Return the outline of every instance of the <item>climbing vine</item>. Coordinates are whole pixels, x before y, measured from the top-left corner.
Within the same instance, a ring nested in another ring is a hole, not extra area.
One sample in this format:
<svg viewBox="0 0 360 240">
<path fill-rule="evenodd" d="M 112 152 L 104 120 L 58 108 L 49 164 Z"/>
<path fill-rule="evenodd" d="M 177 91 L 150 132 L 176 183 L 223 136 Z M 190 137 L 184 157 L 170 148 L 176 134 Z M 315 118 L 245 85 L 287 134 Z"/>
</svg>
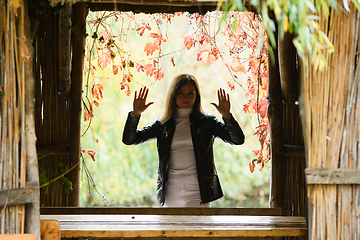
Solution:
<svg viewBox="0 0 360 240">
<path fill-rule="evenodd" d="M 243 107 L 243 111 L 248 114 L 250 118 L 256 117 L 258 123 L 254 133 L 258 138 L 260 143 L 260 149 L 254 150 L 254 158 L 249 164 L 250 171 L 253 172 L 256 164 L 260 165 L 260 172 L 270 159 L 269 152 L 269 129 L 267 117 L 267 95 L 268 77 L 267 62 L 268 58 L 266 28 L 260 15 L 249 12 L 227 12 L 213 11 L 204 15 L 184 13 L 144 15 L 142 19 L 137 18 L 133 13 L 125 12 L 101 12 L 88 21 L 88 27 L 89 31 L 87 39 L 89 47 L 86 51 L 86 69 L 85 76 L 86 86 L 84 90 L 83 101 L 84 108 L 83 119 L 88 122 L 87 130 L 91 129 L 91 121 L 94 116 L 93 109 L 99 106 L 99 100 L 103 98 L 103 87 L 100 81 L 95 81 L 97 68 L 105 69 L 110 68 L 113 75 L 120 76 L 120 90 L 127 95 L 131 94 L 130 82 L 135 82 L 134 73 L 140 74 L 149 79 L 148 86 L 164 78 L 163 67 L 163 58 L 170 55 L 170 62 L 175 67 L 178 61 L 173 53 L 196 49 L 197 53 L 194 57 L 198 61 L 210 65 L 217 61 L 221 61 L 227 68 L 231 80 L 227 82 L 230 89 L 238 87 L 244 90 L 247 102 Z M 171 25 L 173 19 L 181 16 L 187 16 L 193 31 L 183 37 L 182 45 L 174 52 L 165 52 L 162 47 L 168 42 L 167 32 Z M 134 60 L 130 52 L 123 47 L 129 41 L 128 36 L 130 31 L 137 33 L 140 37 L 145 36 L 150 36 L 151 41 L 144 44 L 143 51 L 146 54 L 146 59 Z M 248 77 L 245 87 L 238 81 L 239 76 L 244 74 Z M 115 33 L 113 26 L 106 21 L 111 18 L 116 22 L 117 33 Z M 219 42 L 216 37 L 222 33 L 227 41 Z M 95 160 L 95 153 L 83 150 L 90 155 Z M 225 45 L 225 48 L 220 48 L 219 45 Z M 165 24 L 169 27 L 161 27 Z"/>
</svg>

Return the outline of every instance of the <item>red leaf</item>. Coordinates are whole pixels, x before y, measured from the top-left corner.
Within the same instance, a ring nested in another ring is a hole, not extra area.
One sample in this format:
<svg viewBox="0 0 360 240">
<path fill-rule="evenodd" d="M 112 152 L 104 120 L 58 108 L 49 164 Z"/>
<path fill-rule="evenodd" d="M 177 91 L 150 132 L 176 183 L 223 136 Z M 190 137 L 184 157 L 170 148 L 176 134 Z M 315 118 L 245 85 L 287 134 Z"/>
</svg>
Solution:
<svg viewBox="0 0 360 240">
<path fill-rule="evenodd" d="M 157 80 L 161 80 L 164 76 L 164 74 L 161 70 L 161 68 L 157 70 L 155 68 L 154 75 L 154 79 Z"/>
<path fill-rule="evenodd" d="M 249 104 L 245 104 L 243 108 L 243 110 L 245 113 L 249 113 L 250 112 L 249 109 Z"/>
<path fill-rule="evenodd" d="M 242 64 L 240 64 L 236 66 L 234 70 L 237 72 L 240 72 L 238 71 L 245 73 L 247 73 L 244 65 Z"/>
<path fill-rule="evenodd" d="M 170 61 L 175 68 L 174 56 L 172 56 Z"/>
<path fill-rule="evenodd" d="M 102 84 L 101 83 L 97 83 L 96 85 L 94 84 L 91 90 L 93 97 L 97 98 L 99 101 L 102 97 L 103 99 L 103 93 L 102 93 L 104 88 Z"/>
<path fill-rule="evenodd" d="M 144 72 L 144 66 L 140 64 L 136 63 L 136 69 L 139 73 L 140 71 Z"/>
<path fill-rule="evenodd" d="M 228 84 L 231 90 L 233 90 L 235 87 L 234 83 L 233 83 L 229 81 L 228 80 Z"/>
<path fill-rule="evenodd" d="M 118 65 L 114 65 L 112 66 L 113 70 L 113 74 L 116 75 L 117 75 L 119 68 L 119 66 Z"/>
<path fill-rule="evenodd" d="M 107 52 L 99 57 L 98 60 L 98 66 L 101 66 L 103 70 L 104 69 L 110 64 L 111 64 L 112 59 L 110 51 Z"/>
<path fill-rule="evenodd" d="M 198 52 L 197 59 L 199 61 L 201 61 L 209 65 L 210 65 L 218 59 L 219 58 L 215 55 L 209 50 L 202 50 L 199 54 Z M 215 54 L 217 53 L 215 52 L 214 52 Z"/>
<path fill-rule="evenodd" d="M 140 33 L 140 36 L 142 36 L 145 30 L 145 28 L 143 27 Z"/>
<path fill-rule="evenodd" d="M 195 42 L 194 37 L 190 36 L 191 35 L 188 35 L 184 36 L 184 42 L 185 46 L 188 50 L 195 46 Z"/>
<path fill-rule="evenodd" d="M 124 74 L 123 79 L 121 84 L 124 84 L 126 82 L 131 82 L 131 78 L 133 77 L 132 73 L 127 73 L 129 74 Z"/>
<path fill-rule="evenodd" d="M 253 161 L 252 160 L 249 164 L 249 168 L 251 173 L 253 173 L 255 168 L 255 165 Z"/>
<path fill-rule="evenodd" d="M 91 65 L 90 68 L 90 72 L 92 76 L 94 76 L 96 69 L 94 65 Z"/>
<path fill-rule="evenodd" d="M 91 106 L 89 110 L 87 107 L 85 111 L 84 112 L 84 116 L 83 114 L 84 120 L 85 121 L 86 121 L 92 118 L 93 116 L 93 109 L 92 111 Z"/>
<path fill-rule="evenodd" d="M 160 49 L 159 41 L 157 40 L 153 41 L 155 42 L 150 43 L 146 43 L 144 50 L 146 52 L 147 56 L 152 55 L 155 51 Z"/>
<path fill-rule="evenodd" d="M 97 153 L 92 150 L 87 150 L 87 154 L 91 157 L 94 162 L 95 160 L 95 154 Z"/>
<path fill-rule="evenodd" d="M 150 33 L 150 36 L 154 38 L 158 38 L 159 36 L 159 34 L 155 33 Z"/>
<path fill-rule="evenodd" d="M 152 64 L 146 64 L 144 68 L 145 70 L 146 75 L 151 77 L 153 75 L 154 67 Z"/>
<path fill-rule="evenodd" d="M 253 150 L 253 153 L 256 155 L 260 155 L 258 154 L 262 151 L 260 150 Z"/>
<path fill-rule="evenodd" d="M 261 164 L 261 166 L 259 170 L 261 172 L 264 168 L 265 165 L 263 161 Z"/>
<path fill-rule="evenodd" d="M 108 37 L 108 33 L 103 29 L 102 29 L 99 34 L 99 39 L 101 39 L 101 42 L 102 44 L 105 43 L 105 39 L 106 41 Z"/>
</svg>

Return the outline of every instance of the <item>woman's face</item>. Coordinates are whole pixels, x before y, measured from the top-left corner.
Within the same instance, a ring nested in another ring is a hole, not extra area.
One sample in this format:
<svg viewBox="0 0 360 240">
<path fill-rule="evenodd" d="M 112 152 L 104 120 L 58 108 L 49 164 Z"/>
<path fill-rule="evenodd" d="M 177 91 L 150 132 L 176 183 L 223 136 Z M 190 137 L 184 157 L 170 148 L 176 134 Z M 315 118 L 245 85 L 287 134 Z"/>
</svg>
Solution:
<svg viewBox="0 0 360 240">
<path fill-rule="evenodd" d="M 196 97 L 196 90 L 195 85 L 191 82 L 189 82 L 185 84 L 179 91 L 176 98 L 176 104 L 179 108 L 186 109 L 190 108 L 194 105 Z"/>
</svg>

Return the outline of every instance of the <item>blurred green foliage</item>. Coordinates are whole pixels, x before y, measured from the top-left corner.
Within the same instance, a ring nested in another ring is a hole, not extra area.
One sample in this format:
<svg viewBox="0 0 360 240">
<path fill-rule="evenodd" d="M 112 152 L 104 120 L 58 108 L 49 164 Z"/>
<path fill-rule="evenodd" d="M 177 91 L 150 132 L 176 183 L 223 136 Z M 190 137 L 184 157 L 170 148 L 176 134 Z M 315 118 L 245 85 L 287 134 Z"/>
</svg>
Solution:
<svg viewBox="0 0 360 240">
<path fill-rule="evenodd" d="M 148 85 L 150 89 L 148 100 L 156 102 L 144 112 L 141 117 L 139 128 L 150 124 L 160 116 L 168 84 L 176 74 L 184 72 L 190 73 L 196 76 L 200 84 L 203 108 L 206 112 L 221 117 L 210 103 L 217 102 L 216 90 L 221 87 L 226 89 L 230 95 L 233 114 L 243 129 L 246 136 L 245 143 L 239 147 L 223 143 L 220 139 L 215 140 L 214 148 L 216 165 L 225 196 L 225 197 L 211 204 L 215 207 L 268 207 L 268 200 L 270 173 L 269 162 L 261 173 L 256 168 L 254 173 L 249 172 L 249 163 L 254 157 L 253 150 L 259 149 L 259 142 L 253 134 L 257 125 L 255 117 L 251 119 L 241 110 L 246 102 L 243 89 L 238 86 L 230 91 L 227 82 L 231 76 L 219 60 L 210 66 L 197 62 L 195 49 L 178 51 L 184 47 L 182 36 L 193 30 L 185 17 L 172 21 L 171 25 L 161 26 L 166 29 L 168 42 L 162 48 L 163 53 L 176 52 L 162 58 L 163 69 L 165 76 L 163 80 L 153 83 L 151 79 L 139 74 L 134 70 L 134 80 L 129 84 L 132 93 L 129 97 L 120 89 L 121 73 L 114 76 L 110 67 L 103 70 L 98 67 L 94 79 L 88 80 L 85 75 L 84 90 L 90 81 L 101 82 L 104 87 L 104 97 L 100 102 L 100 106 L 94 109 L 94 117 L 91 122 L 90 128 L 86 131 L 89 122 L 82 122 L 82 131 L 86 132 L 81 140 L 82 149 L 90 149 L 96 151 L 95 162 L 89 156 L 84 157 L 86 165 L 90 172 L 96 186 L 112 206 L 141 206 L 158 207 L 159 205 L 156 200 L 156 185 L 158 158 L 155 140 L 150 142 L 135 146 L 125 146 L 122 142 L 122 133 L 128 112 L 131 111 L 134 91 L 139 89 L 143 85 Z M 82 170 L 81 177 L 80 206 L 109 206 L 102 195 L 97 192 Z M 140 36 L 134 32 L 128 32 L 126 36 L 127 40 L 124 45 L 124 50 L 128 51 L 137 60 L 146 58 L 143 52 L 145 43 L 153 40 L 149 37 Z M 114 31 L 119 31 L 119 23 L 108 19 L 107 22 Z M 170 56 L 174 56 L 176 65 L 174 68 L 170 62 Z M 246 74 L 238 81 L 245 86 Z M 91 37 L 87 37 L 87 45 L 91 44 Z M 138 14 L 138 18 L 144 17 Z"/>
</svg>

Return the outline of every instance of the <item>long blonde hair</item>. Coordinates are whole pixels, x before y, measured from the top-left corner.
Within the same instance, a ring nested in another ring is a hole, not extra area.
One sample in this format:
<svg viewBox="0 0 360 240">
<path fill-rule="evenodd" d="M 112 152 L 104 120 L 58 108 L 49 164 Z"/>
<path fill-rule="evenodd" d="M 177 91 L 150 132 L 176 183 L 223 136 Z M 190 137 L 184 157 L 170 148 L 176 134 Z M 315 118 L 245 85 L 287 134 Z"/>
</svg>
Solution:
<svg viewBox="0 0 360 240">
<path fill-rule="evenodd" d="M 174 78 L 170 84 L 168 89 L 163 113 L 161 117 L 160 118 L 161 123 L 164 123 L 170 119 L 177 110 L 176 99 L 180 90 L 183 86 L 189 82 L 191 82 L 194 84 L 196 91 L 196 96 L 192 111 L 192 113 L 196 115 L 197 117 L 201 118 L 205 115 L 204 114 L 201 104 L 201 98 L 199 85 L 197 80 L 193 75 L 189 74 L 179 74 L 174 77 Z"/>
</svg>

